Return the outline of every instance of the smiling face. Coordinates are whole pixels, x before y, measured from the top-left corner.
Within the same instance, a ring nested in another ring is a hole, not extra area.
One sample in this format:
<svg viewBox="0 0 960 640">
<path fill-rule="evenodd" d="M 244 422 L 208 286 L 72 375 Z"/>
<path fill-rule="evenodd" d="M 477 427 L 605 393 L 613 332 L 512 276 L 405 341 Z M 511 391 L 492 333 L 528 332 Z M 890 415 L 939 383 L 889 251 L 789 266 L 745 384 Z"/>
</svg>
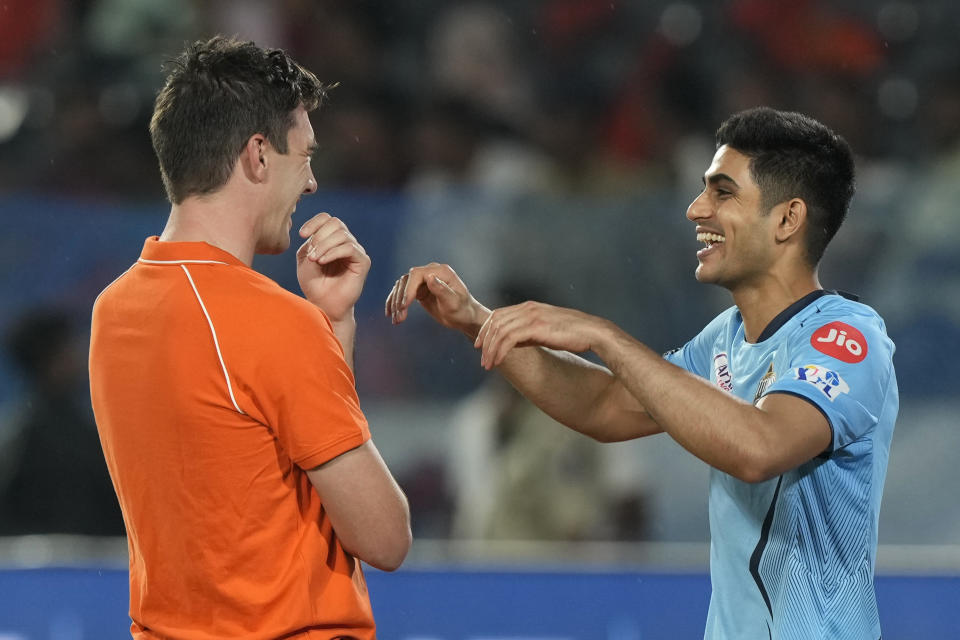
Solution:
<svg viewBox="0 0 960 640">
<path fill-rule="evenodd" d="M 733 291 L 741 287 L 757 284 L 769 273 L 776 256 L 776 217 L 763 208 L 761 193 L 751 174 L 749 157 L 725 145 L 718 149 L 704 177 L 705 188 L 688 207 L 686 216 L 696 224 L 697 240 L 706 246 L 697 252 L 698 264 L 695 277 L 701 282 L 717 284 Z"/>
<path fill-rule="evenodd" d="M 269 208 L 260 219 L 255 250 L 257 254 L 274 254 L 283 252 L 289 247 L 293 213 L 301 195 L 315 193 L 317 185 L 310 163 L 317 146 L 308 114 L 302 105 L 293 112 L 294 124 L 287 133 L 287 153 L 281 154 L 268 143 L 265 150 L 268 167 Z"/>
</svg>

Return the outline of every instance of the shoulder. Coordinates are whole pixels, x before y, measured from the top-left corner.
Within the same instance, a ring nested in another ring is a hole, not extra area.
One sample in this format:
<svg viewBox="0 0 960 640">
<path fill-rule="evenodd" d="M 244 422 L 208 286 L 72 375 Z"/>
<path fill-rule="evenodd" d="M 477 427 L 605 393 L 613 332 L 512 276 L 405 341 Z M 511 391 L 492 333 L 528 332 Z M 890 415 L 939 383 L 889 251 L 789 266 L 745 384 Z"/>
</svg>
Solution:
<svg viewBox="0 0 960 640">
<path fill-rule="evenodd" d="M 123 285 L 126 280 L 129 273 L 136 266 L 136 262 L 118 276 L 99 293 L 94 301 L 93 307 L 94 315 L 99 310 L 110 306 L 113 300 L 124 295 L 123 289 Z"/>
<path fill-rule="evenodd" d="M 213 266 L 193 270 L 198 293 L 211 308 L 211 313 L 216 313 L 220 322 L 227 322 L 244 335 L 257 335 L 263 339 L 288 341 L 292 338 L 305 333 L 314 336 L 319 332 L 332 331 L 332 327 L 323 312 L 302 297 L 287 290 L 266 276 L 250 269 L 231 267 Z"/>
<path fill-rule="evenodd" d="M 856 339 L 861 338 L 876 342 L 890 343 L 884 320 L 873 308 L 860 302 L 837 295 L 825 296 L 809 309 L 799 321 L 796 333 L 801 335 L 817 334 L 817 338 L 825 338 L 833 333 L 836 339 L 845 342 L 851 338 Z"/>
<path fill-rule="evenodd" d="M 681 347 L 667 352 L 664 355 L 669 361 L 688 370 L 702 375 L 706 375 L 708 359 L 712 357 L 718 343 L 726 344 L 730 342 L 730 338 L 736 334 L 742 322 L 739 310 L 733 305 L 719 314 L 704 327 L 700 332 Z"/>
<path fill-rule="evenodd" d="M 843 363 L 856 364 L 866 361 L 877 363 L 891 363 L 895 345 L 887 334 L 885 324 L 881 316 L 868 305 L 836 295 L 823 297 L 803 312 L 788 337 L 790 344 L 798 348 L 811 349 Z"/>
</svg>

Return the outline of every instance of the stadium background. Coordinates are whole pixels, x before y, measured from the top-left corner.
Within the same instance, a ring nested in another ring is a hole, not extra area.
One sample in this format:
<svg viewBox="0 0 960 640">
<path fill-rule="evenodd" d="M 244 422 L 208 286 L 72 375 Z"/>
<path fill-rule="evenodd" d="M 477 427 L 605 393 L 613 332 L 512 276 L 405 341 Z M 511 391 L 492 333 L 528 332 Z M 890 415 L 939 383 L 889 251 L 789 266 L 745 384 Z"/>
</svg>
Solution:
<svg viewBox="0 0 960 640">
<path fill-rule="evenodd" d="M 706 468 L 665 438 L 600 448 L 567 443 L 549 460 L 540 441 L 521 447 L 523 427 L 556 435 L 481 369 L 470 345 L 417 314 L 397 328 L 382 317 L 382 302 L 397 275 L 410 266 L 433 260 L 452 262 L 480 299 L 492 304 L 529 296 L 607 316 L 658 350 L 680 345 L 730 302 L 726 292 L 698 286 L 692 278 L 696 241 L 683 213 L 712 154 L 712 133 L 726 114 L 758 103 L 810 113 L 845 135 L 858 154 L 858 195 L 821 271 L 823 285 L 855 292 L 884 316 L 894 341 L 902 401 L 881 516 L 878 587 L 886 638 L 960 638 L 954 603 L 960 600 L 959 395 L 951 382 L 960 359 L 960 253 L 953 238 L 960 187 L 960 5 L 950 0 L 887 2 L 876 0 L 595 1 L 581 0 L 355 2 L 308 0 L 0 0 L 0 330 L 6 346 L 0 379 L 0 639 L 125 637 L 125 553 L 83 391 L 89 309 L 96 294 L 136 258 L 144 237 L 160 232 L 167 210 L 146 130 L 153 98 L 163 79 L 161 63 L 187 41 L 219 32 L 285 48 L 325 81 L 341 83 L 314 123 L 322 149 L 314 165 L 321 190 L 301 203 L 295 220 L 326 210 L 346 220 L 374 261 L 358 311 L 358 389 L 379 447 L 410 499 L 417 542 L 405 568 L 393 576 L 369 572 L 382 638 L 619 638 L 698 637 L 706 607 Z M 296 291 L 292 255 L 258 258 L 255 266 Z M 524 496 L 542 496 L 539 520 L 520 523 Z"/>
</svg>

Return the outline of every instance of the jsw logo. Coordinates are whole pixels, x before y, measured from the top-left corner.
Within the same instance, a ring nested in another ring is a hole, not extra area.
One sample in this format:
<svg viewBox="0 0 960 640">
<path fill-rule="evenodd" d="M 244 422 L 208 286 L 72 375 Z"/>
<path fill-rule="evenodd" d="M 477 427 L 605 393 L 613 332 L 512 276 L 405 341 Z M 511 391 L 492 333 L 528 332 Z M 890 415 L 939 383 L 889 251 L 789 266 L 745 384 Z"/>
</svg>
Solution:
<svg viewBox="0 0 960 640">
<path fill-rule="evenodd" d="M 811 345 L 819 351 L 842 361 L 850 363 L 857 363 L 866 358 L 868 350 L 866 339 L 860 331 L 853 327 L 841 322 L 832 322 L 817 329 L 811 337 Z"/>
</svg>

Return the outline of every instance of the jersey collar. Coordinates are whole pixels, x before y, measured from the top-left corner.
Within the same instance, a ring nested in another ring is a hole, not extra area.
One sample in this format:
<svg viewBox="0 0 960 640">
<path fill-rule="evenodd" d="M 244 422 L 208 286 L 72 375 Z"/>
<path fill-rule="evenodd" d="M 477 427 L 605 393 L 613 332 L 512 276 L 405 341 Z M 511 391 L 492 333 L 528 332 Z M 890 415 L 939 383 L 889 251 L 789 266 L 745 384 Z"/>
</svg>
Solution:
<svg viewBox="0 0 960 640">
<path fill-rule="evenodd" d="M 838 295 L 856 301 L 859 299 L 856 295 L 841 291 L 825 290 L 820 289 L 813 291 L 790 305 L 776 316 L 763 330 L 757 340 L 758 343 L 767 339 L 774 334 L 792 318 L 814 301 L 826 295 Z"/>
<path fill-rule="evenodd" d="M 152 236 L 145 240 L 139 262 L 149 264 L 183 264 L 198 263 L 221 264 L 240 266 L 246 266 L 243 262 L 231 254 L 205 242 L 168 242 L 160 241 L 158 236 Z"/>
</svg>

